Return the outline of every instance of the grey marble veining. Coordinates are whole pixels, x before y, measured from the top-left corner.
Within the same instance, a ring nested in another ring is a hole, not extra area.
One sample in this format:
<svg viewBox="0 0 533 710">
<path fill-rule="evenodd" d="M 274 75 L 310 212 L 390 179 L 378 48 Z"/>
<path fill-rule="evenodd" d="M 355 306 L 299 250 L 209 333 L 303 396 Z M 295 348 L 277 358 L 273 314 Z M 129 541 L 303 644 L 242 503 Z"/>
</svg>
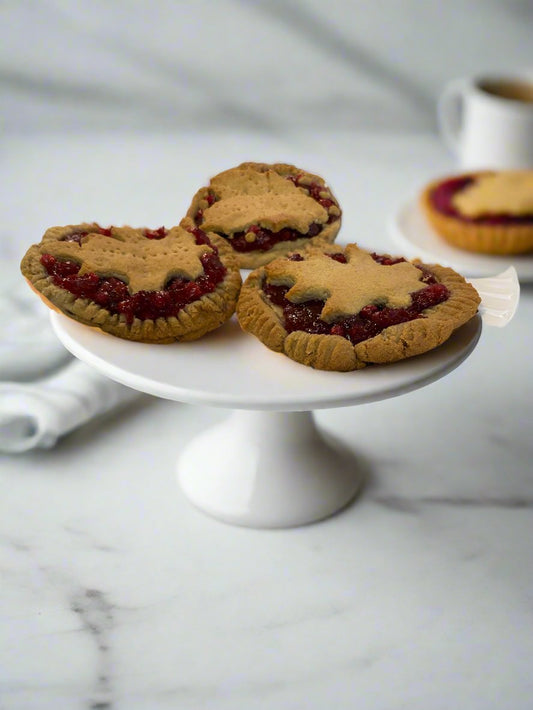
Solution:
<svg viewBox="0 0 533 710">
<path fill-rule="evenodd" d="M 78 616 L 84 629 L 89 633 L 94 643 L 97 652 L 95 686 L 90 699 L 90 708 L 103 710 L 112 707 L 112 691 L 110 674 L 110 646 L 109 638 L 113 629 L 113 609 L 102 592 L 96 589 L 82 589 L 73 595 L 70 603 L 72 611 Z"/>
<path fill-rule="evenodd" d="M 425 505 L 436 506 L 471 507 L 511 509 L 533 508 L 533 498 L 520 497 L 502 498 L 500 497 L 488 498 L 484 496 L 468 497 L 438 496 L 426 496 L 418 498 L 406 498 L 390 496 L 378 496 L 373 497 L 373 501 L 378 504 L 399 512 L 414 513 L 418 513 Z"/>
</svg>

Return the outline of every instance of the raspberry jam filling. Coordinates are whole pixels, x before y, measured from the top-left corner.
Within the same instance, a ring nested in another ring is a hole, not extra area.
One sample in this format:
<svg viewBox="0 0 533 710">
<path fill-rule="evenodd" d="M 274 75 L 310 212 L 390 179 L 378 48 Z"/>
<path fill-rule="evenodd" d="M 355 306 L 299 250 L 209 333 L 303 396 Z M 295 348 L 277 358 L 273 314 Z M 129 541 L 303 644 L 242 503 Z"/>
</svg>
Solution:
<svg viewBox="0 0 533 710">
<path fill-rule="evenodd" d="M 213 292 L 226 275 L 226 269 L 219 258 L 218 251 L 202 230 L 196 228 L 193 232 L 197 245 L 206 244 L 212 247 L 213 251 L 202 255 L 201 260 L 204 272 L 197 280 L 192 281 L 179 277 L 173 277 L 161 291 L 141 291 L 130 295 L 126 282 L 114 277 L 101 277 L 91 272 L 78 276 L 81 264 L 72 260 L 60 260 L 47 253 L 41 256 L 41 263 L 55 285 L 68 291 L 77 297 L 90 299 L 113 314 L 123 314 L 130 325 L 136 317 L 142 320 L 174 316 L 184 307 L 208 293 Z M 145 230 L 144 235 L 149 239 L 162 239 L 169 232 L 162 227 L 157 230 Z M 79 242 L 84 233 L 79 232 L 66 238 L 66 240 Z M 111 235 L 111 230 L 99 230 L 101 234 Z"/>
<path fill-rule="evenodd" d="M 79 231 L 73 232 L 69 234 L 62 238 L 62 241 L 75 242 L 81 245 L 81 239 L 85 236 L 90 233 L 97 233 L 106 236 L 112 236 L 112 232 L 111 228 L 103 228 L 97 225 L 89 231 Z"/>
<path fill-rule="evenodd" d="M 272 248 L 275 244 L 285 241 L 292 241 L 303 238 L 310 238 L 318 235 L 322 230 L 322 226 L 313 222 L 305 235 L 293 229 L 285 228 L 277 232 L 274 232 L 256 225 L 249 227 L 247 231 L 235 233 L 228 241 L 236 252 L 262 251 L 267 251 Z"/>
<path fill-rule="evenodd" d="M 444 181 L 434 188 L 430 196 L 431 201 L 436 210 L 446 215 L 465 222 L 477 224 L 490 225 L 502 225 L 533 224 L 533 215 L 492 214 L 488 214 L 477 217 L 469 217 L 463 214 L 456 209 L 453 203 L 453 199 L 456 194 L 475 182 L 475 177 L 471 176 L 461 176 Z"/>
<path fill-rule="evenodd" d="M 424 273 L 420 281 L 427 286 L 411 294 L 412 304 L 406 308 L 392 308 L 371 304 L 364 307 L 358 314 L 341 319 L 333 323 L 327 323 L 319 317 L 324 305 L 324 300 L 311 300 L 296 304 L 291 302 L 285 297 L 289 287 L 263 283 L 263 291 L 272 303 L 282 308 L 285 328 L 288 333 L 299 330 L 313 334 L 338 335 L 347 339 L 354 345 L 377 335 L 389 326 L 400 324 L 421 317 L 424 310 L 447 300 L 450 294 L 446 286 L 438 282 L 430 271 L 422 266 L 417 266 Z M 372 254 L 374 260 L 385 266 L 405 261 L 405 259 Z M 344 255 L 341 253 L 330 256 L 341 263 L 347 263 Z M 303 260 L 299 254 L 289 257 L 294 260 Z"/>
<path fill-rule="evenodd" d="M 143 230 L 144 236 L 149 239 L 156 239 L 158 240 L 164 238 L 168 234 L 168 230 L 163 226 L 156 229 L 147 229 Z"/>
<path fill-rule="evenodd" d="M 316 236 L 323 230 L 323 225 L 312 223 L 306 233 L 302 233 L 294 229 L 286 228 L 276 232 L 263 228 L 258 225 L 253 225 L 247 228 L 246 232 L 238 232 L 228 239 L 234 250 L 241 253 L 253 251 L 268 251 L 277 243 L 305 238 L 311 238 Z M 290 175 L 285 178 L 291 181 L 296 187 L 300 187 L 306 190 L 311 198 L 318 202 L 326 210 L 338 204 L 332 199 L 323 195 L 329 193 L 324 186 L 314 182 L 307 184 L 302 183 L 304 175 Z M 213 192 L 209 191 L 205 198 L 210 207 L 217 199 Z M 195 223 L 200 226 L 203 220 L 203 210 L 199 209 L 195 216 Z M 329 214 L 327 225 L 339 220 L 340 215 Z M 220 234 L 225 239 L 228 235 Z"/>
</svg>

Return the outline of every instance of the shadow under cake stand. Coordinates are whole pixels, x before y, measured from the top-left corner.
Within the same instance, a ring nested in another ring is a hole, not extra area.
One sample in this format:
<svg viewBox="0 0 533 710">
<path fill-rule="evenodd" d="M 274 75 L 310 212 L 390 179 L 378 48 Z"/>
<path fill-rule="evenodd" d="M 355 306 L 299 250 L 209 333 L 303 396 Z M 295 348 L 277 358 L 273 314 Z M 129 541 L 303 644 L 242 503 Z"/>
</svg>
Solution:
<svg viewBox="0 0 533 710">
<path fill-rule="evenodd" d="M 372 367 L 350 373 L 322 372 L 299 364 L 278 353 L 271 352 L 252 336 L 241 331 L 235 317 L 221 328 L 194 342 L 165 345 L 152 345 L 127 341 L 83 325 L 63 315 L 51 313 L 52 324 L 60 340 L 72 354 L 115 381 L 151 395 L 180 402 L 226 408 L 233 410 L 222 422 L 202 432 L 190 441 L 178 458 L 178 480 L 185 495 L 196 507 L 219 520 L 248 527 L 269 528 L 298 526 L 328 517 L 346 506 L 360 490 L 364 475 L 353 452 L 324 436 L 316 426 L 312 413 L 315 409 L 349 406 L 381 400 L 406 393 L 439 379 L 457 367 L 475 348 L 481 334 L 481 318 L 477 316 L 455 332 L 445 344 L 426 354 L 389 365 Z"/>
</svg>

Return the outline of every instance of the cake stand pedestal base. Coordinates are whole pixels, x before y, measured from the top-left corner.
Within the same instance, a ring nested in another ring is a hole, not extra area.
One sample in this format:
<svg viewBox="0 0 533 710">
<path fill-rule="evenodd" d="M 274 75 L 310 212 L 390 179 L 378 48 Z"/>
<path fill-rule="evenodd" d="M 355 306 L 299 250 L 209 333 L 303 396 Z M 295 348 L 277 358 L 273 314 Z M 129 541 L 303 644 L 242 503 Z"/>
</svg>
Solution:
<svg viewBox="0 0 533 710">
<path fill-rule="evenodd" d="M 358 492 L 364 478 L 353 454 L 340 445 L 325 438 L 317 428 L 311 412 L 283 412 L 236 410 L 222 422 L 196 436 L 184 450 L 178 460 L 178 480 L 185 495 L 197 508 L 218 519 L 232 524 L 258 528 L 283 528 L 310 523 L 330 516 L 346 506 Z"/>
<path fill-rule="evenodd" d="M 178 461 L 178 479 L 185 496 L 200 510 L 227 523 L 257 528 L 282 528 L 308 524 L 332 515 L 346 506 L 360 489 L 364 477 L 363 466 L 353 453 L 317 430 L 312 414 L 315 410 L 375 402 L 409 392 L 445 376 L 463 362 L 474 349 L 481 335 L 481 319 L 478 315 L 460 328 L 441 346 L 423 355 L 385 366 L 368 367 L 353 373 L 327 372 L 305 367 L 271 351 L 239 328 L 236 320 L 197 341 L 155 347 L 110 336 L 53 312 L 50 319 L 60 340 L 73 354 L 118 382 L 155 396 L 188 403 L 228 408 L 232 412 L 225 421 L 195 437 L 185 448 Z"/>
</svg>

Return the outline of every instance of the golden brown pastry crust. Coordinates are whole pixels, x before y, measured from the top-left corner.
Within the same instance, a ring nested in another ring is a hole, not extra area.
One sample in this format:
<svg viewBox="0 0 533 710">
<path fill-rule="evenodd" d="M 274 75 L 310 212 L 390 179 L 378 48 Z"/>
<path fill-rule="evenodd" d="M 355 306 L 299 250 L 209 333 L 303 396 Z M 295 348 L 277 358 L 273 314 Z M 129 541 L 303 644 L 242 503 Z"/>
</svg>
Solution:
<svg viewBox="0 0 533 710">
<path fill-rule="evenodd" d="M 449 178 L 442 178 L 431 182 L 425 188 L 420 197 L 420 206 L 428 221 L 438 235 L 454 246 L 471 252 L 500 255 L 522 254 L 533 250 L 533 225 L 527 224 L 479 224 L 458 219 L 444 214 L 436 209 L 432 203 L 431 196 L 435 188 Z M 469 173 L 474 177 L 484 175 L 491 171 L 480 171 L 475 173 Z"/>
<path fill-rule="evenodd" d="M 194 221 L 199 209 L 205 214 L 207 229 L 216 231 L 230 242 L 226 235 L 236 232 L 249 225 L 258 223 L 274 232 L 287 226 L 303 232 L 313 221 L 324 226 L 318 236 L 279 242 L 267 251 L 254 250 L 247 252 L 239 252 L 232 249 L 240 268 L 252 269 L 268 263 L 278 257 L 294 251 L 301 251 L 311 247 L 319 247 L 334 242 L 341 225 L 341 210 L 334 195 L 321 177 L 285 163 L 268 163 L 245 162 L 236 167 L 222 172 L 212 178 L 208 186 L 200 188 L 194 196 L 185 218 Z M 324 188 L 324 197 L 334 202 L 328 209 L 321 207 L 313 198 L 307 197 L 307 208 L 303 199 L 307 194 L 304 187 L 315 182 Z M 272 207 L 273 200 L 267 205 L 261 195 L 264 190 L 264 180 L 267 173 L 272 173 L 285 179 L 269 186 L 269 195 L 277 198 L 277 209 L 273 214 Z M 214 193 L 220 201 L 210 207 L 206 199 L 209 193 Z M 285 177 L 291 176 L 300 176 L 298 189 Z M 328 224 L 328 220 L 331 215 L 340 217 Z M 293 202 L 291 193 L 301 198 Z M 226 210 L 223 204 L 226 200 L 229 204 Z M 254 206 L 254 196 L 258 199 Z"/>
<path fill-rule="evenodd" d="M 300 331 L 289 333 L 284 329 L 282 311 L 263 294 L 262 285 L 266 275 L 265 267 L 254 270 L 244 282 L 237 305 L 237 316 L 242 329 L 252 334 L 272 350 L 281 353 L 302 364 L 323 370 L 348 371 L 360 369 L 370 364 L 381 364 L 390 363 L 429 351 L 444 343 L 456 329 L 468 321 L 476 314 L 480 299 L 474 288 L 452 269 L 438 265 L 432 265 L 428 267 L 440 282 L 447 286 L 450 292 L 449 299 L 424 311 L 424 316 L 401 324 L 388 327 L 379 334 L 355 345 L 345 338 L 337 335 L 318 335 Z M 330 247 L 327 252 L 339 252 L 343 249 Z"/>
<path fill-rule="evenodd" d="M 100 230 L 97 224 L 83 223 L 83 224 L 49 228 L 41 242 L 30 247 L 21 261 L 21 271 L 31 286 L 51 309 L 59 311 L 83 324 L 96 327 L 103 331 L 125 339 L 148 343 L 168 343 L 194 340 L 221 325 L 231 317 L 234 311 L 242 280 L 231 250 L 223 239 L 214 234 L 208 234 L 210 241 L 218 248 L 220 257 L 227 269 L 226 277 L 219 283 L 214 291 L 183 307 L 176 316 L 156 319 L 144 319 L 134 318 L 130 324 L 123 314 L 113 314 L 90 299 L 78 297 L 54 284 L 40 260 L 42 255 L 52 249 L 52 245 L 68 235 L 80 231 L 88 232 Z M 113 228 L 113 233 L 125 238 L 133 232 L 141 232 L 130 227 Z"/>
</svg>

